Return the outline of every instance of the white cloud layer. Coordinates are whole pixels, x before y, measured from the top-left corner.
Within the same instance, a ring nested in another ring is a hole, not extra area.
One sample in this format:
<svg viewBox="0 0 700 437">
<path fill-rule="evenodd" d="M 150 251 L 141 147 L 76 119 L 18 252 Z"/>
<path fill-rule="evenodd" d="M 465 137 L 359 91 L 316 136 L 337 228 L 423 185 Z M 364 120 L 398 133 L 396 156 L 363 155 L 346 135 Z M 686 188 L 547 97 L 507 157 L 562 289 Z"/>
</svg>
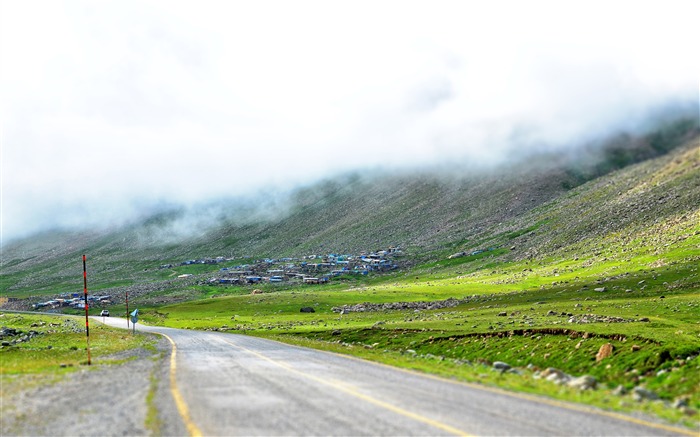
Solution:
<svg viewBox="0 0 700 437">
<path fill-rule="evenodd" d="M 133 217 L 142 205 L 158 201 L 191 203 L 227 195 L 245 194 L 263 187 L 287 187 L 349 169 L 379 166 L 393 168 L 459 160 L 485 164 L 500 160 L 522 147 L 556 148 L 575 145 L 613 128 L 636 128 L 654 107 L 675 100 L 698 100 L 699 73 L 697 3 L 693 1 L 608 2 L 514 1 L 292 1 L 2 1 L 0 12 L 0 66 L 2 134 L 2 229 L 4 241 L 50 226 L 66 226 Z"/>
</svg>

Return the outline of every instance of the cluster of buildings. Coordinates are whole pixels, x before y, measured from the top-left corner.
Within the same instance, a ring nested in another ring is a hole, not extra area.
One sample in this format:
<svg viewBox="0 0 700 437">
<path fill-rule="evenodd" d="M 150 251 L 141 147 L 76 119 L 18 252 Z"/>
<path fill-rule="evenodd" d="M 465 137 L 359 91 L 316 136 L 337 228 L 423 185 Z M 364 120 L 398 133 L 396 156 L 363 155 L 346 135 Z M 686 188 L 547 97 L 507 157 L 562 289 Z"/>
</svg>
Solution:
<svg viewBox="0 0 700 437">
<path fill-rule="evenodd" d="M 265 282 L 276 283 L 292 281 L 309 284 L 318 284 L 328 282 L 331 277 L 353 274 L 367 275 L 371 272 L 379 272 L 392 270 L 399 267 L 395 259 L 401 252 L 399 248 L 391 248 L 370 253 L 362 253 L 358 255 L 344 254 L 310 255 L 298 258 L 263 259 L 251 264 L 246 264 L 220 268 L 217 276 L 208 280 L 209 285 L 236 285 L 257 284 Z M 221 257 L 182 261 L 181 265 L 204 264 L 217 264 L 228 260 Z"/>
<path fill-rule="evenodd" d="M 39 309 L 48 310 L 62 308 L 66 307 L 74 309 L 85 309 L 85 303 L 84 296 L 78 293 L 74 293 L 69 297 L 56 298 L 48 301 L 36 303 L 32 305 L 32 309 Z M 88 305 L 99 304 L 104 304 L 102 305 L 111 304 L 112 297 L 108 295 L 100 296 L 94 296 L 88 295 Z"/>
<path fill-rule="evenodd" d="M 400 248 L 390 247 L 389 249 L 355 255 L 349 254 L 310 255 L 299 258 L 287 258 L 258 260 L 252 263 L 220 268 L 216 275 L 205 281 L 211 285 L 237 285 L 292 282 L 303 284 L 320 284 L 328 282 L 332 277 L 355 274 L 366 275 L 372 272 L 384 272 L 399 268 L 396 258 L 402 254 Z M 32 304 L 32 309 L 44 311 L 68 308 L 81 310 L 85 308 L 84 294 L 80 293 L 71 293 L 43 302 Z M 192 259 L 181 262 L 180 266 L 203 264 L 218 264 L 231 262 L 235 259 L 220 257 L 213 258 Z M 108 295 L 88 295 L 88 306 L 112 304 L 112 297 Z M 158 267 L 164 269 L 174 268 L 173 264 L 163 264 Z M 195 276 L 191 274 L 181 274 L 177 278 L 186 278 Z"/>
</svg>

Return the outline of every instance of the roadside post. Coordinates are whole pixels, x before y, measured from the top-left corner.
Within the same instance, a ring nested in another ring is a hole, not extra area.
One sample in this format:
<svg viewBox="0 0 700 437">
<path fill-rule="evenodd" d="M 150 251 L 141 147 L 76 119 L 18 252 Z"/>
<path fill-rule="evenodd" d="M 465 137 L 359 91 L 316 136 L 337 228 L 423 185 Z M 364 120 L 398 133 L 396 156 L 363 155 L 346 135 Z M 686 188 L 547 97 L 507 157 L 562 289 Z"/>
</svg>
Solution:
<svg viewBox="0 0 700 437">
<path fill-rule="evenodd" d="M 135 309 L 131 314 L 131 320 L 133 328 L 133 332 L 131 333 L 135 333 L 135 328 L 138 318 L 139 309 Z"/>
<path fill-rule="evenodd" d="M 84 303 L 85 309 L 86 331 L 87 353 L 87 364 L 91 365 L 90 349 L 89 342 L 89 320 L 88 313 L 89 309 L 88 300 L 87 277 L 86 272 L 86 256 L 84 253 L 82 256 L 83 269 L 84 289 Z"/>
<path fill-rule="evenodd" d="M 126 312 L 127 318 L 126 316 L 127 322 L 127 329 L 129 329 L 129 323 L 128 298 L 128 291 L 126 291 Z"/>
</svg>

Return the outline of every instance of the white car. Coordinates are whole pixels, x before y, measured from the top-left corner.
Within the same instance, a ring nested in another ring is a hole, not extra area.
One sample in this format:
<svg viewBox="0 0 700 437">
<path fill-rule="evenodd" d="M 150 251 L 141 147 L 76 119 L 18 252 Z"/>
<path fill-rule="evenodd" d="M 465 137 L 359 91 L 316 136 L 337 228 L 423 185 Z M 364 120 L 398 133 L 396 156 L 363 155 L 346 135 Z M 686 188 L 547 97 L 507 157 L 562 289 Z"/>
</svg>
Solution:
<svg viewBox="0 0 700 437">
<path fill-rule="evenodd" d="M 101 316 L 105 317 L 110 316 L 109 311 L 107 310 L 102 310 L 100 314 L 100 316 Z"/>
</svg>

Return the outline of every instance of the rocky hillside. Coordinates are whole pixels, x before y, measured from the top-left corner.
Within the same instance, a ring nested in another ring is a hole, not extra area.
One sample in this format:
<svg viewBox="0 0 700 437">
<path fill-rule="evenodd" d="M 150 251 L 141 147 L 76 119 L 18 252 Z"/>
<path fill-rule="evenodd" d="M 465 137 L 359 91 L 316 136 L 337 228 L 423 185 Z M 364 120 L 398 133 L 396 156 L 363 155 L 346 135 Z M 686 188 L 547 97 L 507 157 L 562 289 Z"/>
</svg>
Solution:
<svg viewBox="0 0 700 437">
<path fill-rule="evenodd" d="M 408 174 L 350 174 L 295 190 L 285 200 L 261 198 L 254 202 L 239 202 L 203 208 L 204 221 L 191 211 L 171 210 L 131 225 L 106 232 L 47 232 L 2 248 L 2 289 L 7 295 L 24 294 L 73 281 L 81 254 L 88 253 L 96 273 L 123 286 L 141 281 L 138 272 L 163 262 L 210 256 L 280 257 L 327 253 L 353 253 L 400 245 L 417 259 L 494 246 L 508 246 L 506 257 L 517 259 L 542 257 L 557 252 L 573 254 L 577 250 L 603 250 L 592 243 L 616 234 L 638 234 L 662 240 L 658 244 L 672 244 L 679 228 L 697 225 L 700 203 L 700 149 L 698 120 L 681 120 L 640 136 L 620 135 L 574 154 L 542 156 L 485 173 L 456 166 Z M 673 227 L 674 235 L 663 233 Z"/>
</svg>

